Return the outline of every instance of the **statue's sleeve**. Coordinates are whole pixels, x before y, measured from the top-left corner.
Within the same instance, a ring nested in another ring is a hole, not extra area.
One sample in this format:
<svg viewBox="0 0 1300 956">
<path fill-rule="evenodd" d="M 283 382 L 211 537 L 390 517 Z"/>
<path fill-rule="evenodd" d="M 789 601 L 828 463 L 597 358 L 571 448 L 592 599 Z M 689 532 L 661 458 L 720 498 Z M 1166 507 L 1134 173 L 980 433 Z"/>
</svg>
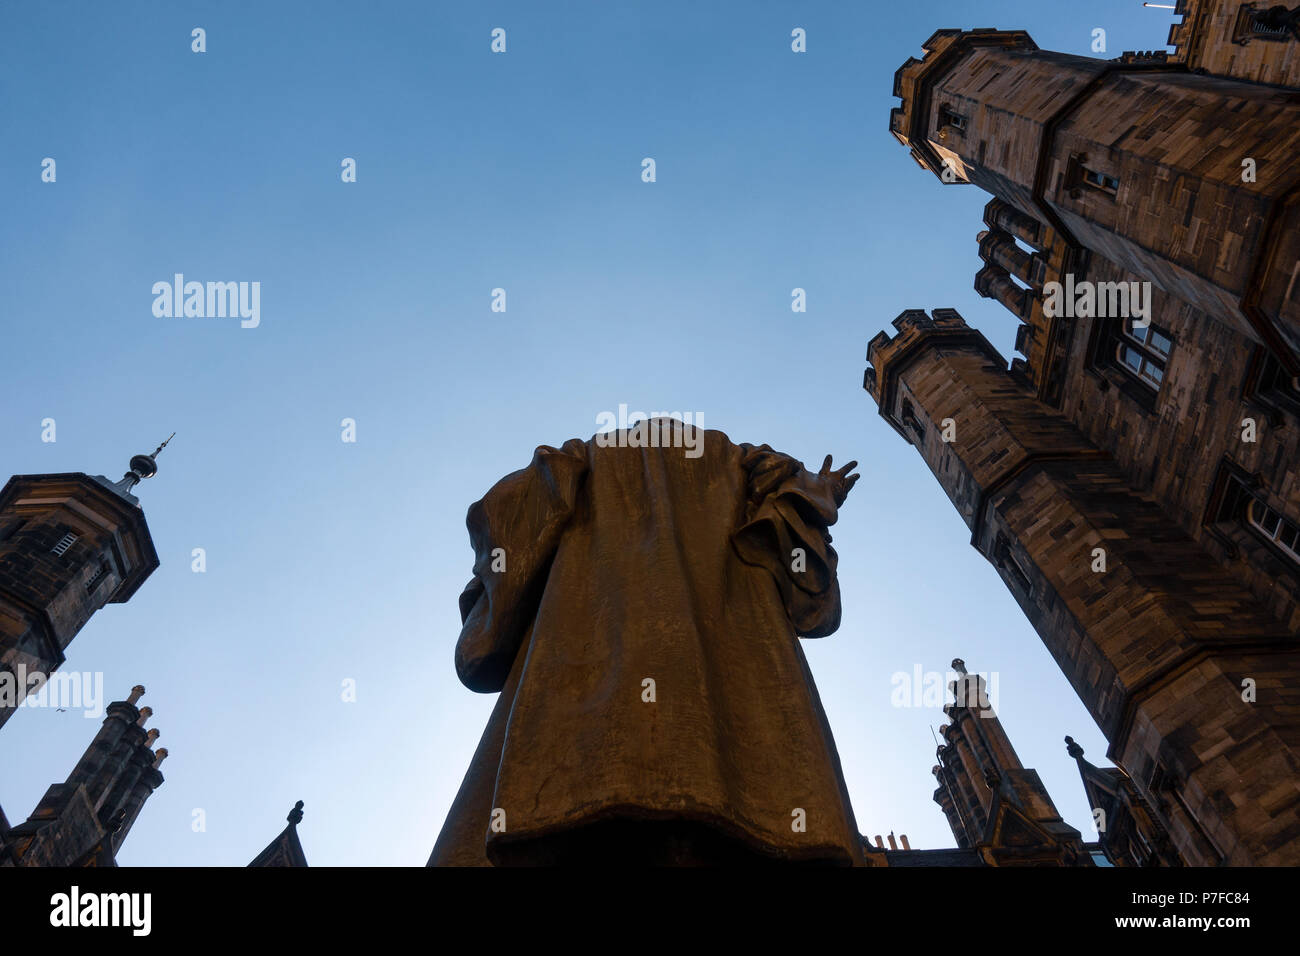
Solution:
<svg viewBox="0 0 1300 956">
<path fill-rule="evenodd" d="M 558 449 L 546 445 L 537 448 L 530 466 L 505 477 L 468 510 L 467 525 L 475 555 L 474 576 L 459 598 L 463 627 L 456 646 L 455 663 L 459 679 L 471 690 L 487 693 L 501 691 L 521 645 L 532 624 L 560 538 L 574 511 L 588 463 L 585 443 L 574 438 Z"/>
<path fill-rule="evenodd" d="M 805 468 L 800 462 L 764 446 L 741 445 L 741 466 L 745 469 L 748 498 L 743 522 L 732 538 L 737 555 L 746 563 L 767 569 L 775 580 L 796 633 L 804 637 L 821 637 L 833 633 L 840 623 L 841 605 L 836 571 L 837 559 L 828 529 L 838 518 L 831 482 Z"/>
</svg>

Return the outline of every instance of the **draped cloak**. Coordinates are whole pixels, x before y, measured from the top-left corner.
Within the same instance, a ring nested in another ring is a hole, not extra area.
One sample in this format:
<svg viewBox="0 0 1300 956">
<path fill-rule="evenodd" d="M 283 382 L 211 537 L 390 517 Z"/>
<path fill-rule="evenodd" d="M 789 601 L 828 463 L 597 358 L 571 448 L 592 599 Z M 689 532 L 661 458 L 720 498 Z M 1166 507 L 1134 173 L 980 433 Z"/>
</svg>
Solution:
<svg viewBox="0 0 1300 956">
<path fill-rule="evenodd" d="M 766 446 L 735 445 L 720 431 L 695 429 L 703 453 L 691 458 L 683 447 L 604 447 L 595 439 L 537 448 L 530 465 L 505 477 L 468 510 L 467 524 L 476 556 L 473 579 L 460 597 L 463 626 L 454 654 L 458 676 L 470 690 L 501 694 L 432 852 L 429 866 L 589 862 L 728 862 L 757 860 L 861 864 L 859 837 L 830 729 L 796 635 L 819 638 L 835 631 L 841 618 L 835 556 L 827 529 L 838 517 L 830 481 Z M 678 856 L 655 856 L 650 847 L 672 847 Z"/>
</svg>

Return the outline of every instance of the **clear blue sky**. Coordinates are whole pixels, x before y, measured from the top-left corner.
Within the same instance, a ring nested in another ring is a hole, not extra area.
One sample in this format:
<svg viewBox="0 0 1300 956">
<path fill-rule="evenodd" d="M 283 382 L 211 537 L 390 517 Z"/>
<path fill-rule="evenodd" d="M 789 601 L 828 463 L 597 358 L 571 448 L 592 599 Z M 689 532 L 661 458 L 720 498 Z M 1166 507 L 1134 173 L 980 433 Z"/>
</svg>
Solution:
<svg viewBox="0 0 1300 956">
<path fill-rule="evenodd" d="M 1067 820 L 1088 833 L 1089 810 L 1061 737 L 1069 732 L 1101 763 L 1106 744 L 915 451 L 886 426 L 861 386 L 867 341 L 906 307 L 956 307 L 1010 359 L 1014 320 L 972 289 L 985 193 L 938 184 L 886 132 L 893 73 L 937 27 L 1027 28 L 1041 47 L 1088 55 L 1095 26 L 1108 31 L 1107 58 L 1127 49 L 1163 49 L 1172 14 L 1129 0 L 976 3 L 27 3 L 0 7 L 0 266 L 6 303 L 0 430 L 4 474 L 79 471 L 119 478 L 130 457 L 179 432 L 140 494 L 163 565 L 128 604 L 102 610 L 70 647 L 66 668 L 104 672 L 109 700 L 142 682 L 169 754 L 165 776 L 123 848 L 122 864 L 245 864 L 280 830 L 295 799 L 307 802 L 300 836 L 312 865 L 424 864 L 495 698 L 462 688 L 452 668 L 459 596 L 472 567 L 464 513 L 498 478 L 527 463 L 535 446 L 593 434 L 597 413 L 618 407 L 694 410 L 737 441 L 766 442 L 816 467 L 826 452 L 861 461 L 862 476 L 834 531 L 845 611 L 839 633 L 804 645 L 834 731 L 862 832 L 906 832 L 915 848 L 953 845 L 932 795 L 936 709 L 891 707 L 891 674 L 946 669 L 954 656 L 999 675 L 999 712 L 1024 763 L 1038 770 Z M 99 724 L 76 713 L 24 709 L 0 733 L 0 800 L 13 823 L 26 817 L 49 784 L 63 781 Z M 261 282 L 261 327 L 243 330 L 236 319 L 154 317 L 151 286 L 178 271 L 195 280 Z M 790 52 L 791 28 L 807 29 L 808 53 Z M 489 52 L 492 28 L 507 29 L 507 54 Z M 791 288 L 807 289 L 808 313 L 791 313 Z M 489 311 L 492 288 L 507 289 L 507 313 Z M 340 182 L 342 158 L 357 159 L 357 183 Z M 207 29 L 207 53 L 190 52 L 193 27 Z M 57 160 L 57 183 L 40 182 L 42 158 Z M 641 182 L 642 157 L 656 159 L 658 182 Z M 357 443 L 341 442 L 341 419 L 357 420 Z M 57 420 L 57 443 L 41 442 L 43 418 Z M 190 571 L 195 547 L 207 549 L 207 573 Z M 357 681 L 357 702 L 341 701 L 343 680 Z"/>
</svg>

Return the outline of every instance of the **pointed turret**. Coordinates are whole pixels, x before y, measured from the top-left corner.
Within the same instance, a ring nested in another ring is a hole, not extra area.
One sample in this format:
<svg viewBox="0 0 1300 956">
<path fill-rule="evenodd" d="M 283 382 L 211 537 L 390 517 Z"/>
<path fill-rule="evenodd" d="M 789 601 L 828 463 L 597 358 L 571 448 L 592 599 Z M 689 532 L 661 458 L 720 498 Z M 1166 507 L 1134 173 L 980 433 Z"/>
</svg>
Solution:
<svg viewBox="0 0 1300 956">
<path fill-rule="evenodd" d="M 127 699 L 109 704 L 102 726 L 64 783 L 51 785 L 27 821 L 11 829 L 1 837 L 0 857 L 22 866 L 110 866 L 148 797 L 164 780 L 158 768 L 167 751 L 151 749 L 160 732 L 143 728 L 153 710 L 135 706 L 145 688 L 137 684 Z"/>
<path fill-rule="evenodd" d="M 988 865 L 1090 865 L 1079 831 L 1064 822 L 1035 770 L 1024 768 L 989 701 L 986 682 L 979 674 L 969 674 L 961 658 L 951 662 L 958 678 L 949 684 L 954 701 L 943 708 L 950 721 L 939 730 L 943 740 L 937 751 L 939 762 L 933 771 L 939 784 L 933 797 L 948 818 L 959 848 L 975 848 Z"/>
<path fill-rule="evenodd" d="M 1099 768 L 1084 758 L 1084 750 L 1070 736 L 1066 736 L 1067 754 L 1077 761 L 1088 804 L 1092 811 L 1100 847 L 1109 862 L 1116 866 L 1180 866 L 1184 865 L 1171 841 L 1166 823 L 1161 816 L 1141 795 L 1127 774 L 1118 767 Z"/>
<path fill-rule="evenodd" d="M 303 801 L 299 800 L 287 816 L 288 825 L 275 839 L 248 864 L 249 867 L 304 867 L 308 866 L 296 829 L 303 817 Z"/>
</svg>

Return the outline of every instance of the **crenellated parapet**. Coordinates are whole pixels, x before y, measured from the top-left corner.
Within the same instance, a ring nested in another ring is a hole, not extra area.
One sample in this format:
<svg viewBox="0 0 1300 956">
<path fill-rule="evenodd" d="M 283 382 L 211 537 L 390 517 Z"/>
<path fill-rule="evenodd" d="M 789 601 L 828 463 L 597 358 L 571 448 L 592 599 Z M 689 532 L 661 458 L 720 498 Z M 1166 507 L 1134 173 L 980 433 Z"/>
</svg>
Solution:
<svg viewBox="0 0 1300 956">
<path fill-rule="evenodd" d="M 890 111 L 890 131 L 903 145 L 908 146 L 918 164 L 941 177 L 944 169 L 943 158 L 926 135 L 931 113 L 932 87 L 935 78 L 942 78 L 956 62 L 978 47 L 1022 48 L 1035 51 L 1037 47 L 1026 31 L 1001 31 L 990 27 L 967 31 L 952 29 L 940 29 L 922 44 L 924 54 L 921 59 L 909 58 L 895 73 L 893 95 L 902 99 L 902 104 Z"/>
<path fill-rule="evenodd" d="M 898 373 L 929 343 L 941 340 L 950 345 L 969 345 L 985 352 L 990 359 L 1005 368 L 1006 362 L 981 333 L 969 327 L 956 309 L 940 308 L 927 313 L 924 309 L 906 309 L 891 323 L 898 334 L 892 337 L 882 330 L 868 344 L 867 360 L 869 364 L 864 377 L 864 389 L 875 398 L 883 416 L 890 420 L 888 409 L 892 404 L 893 389 Z"/>
</svg>

